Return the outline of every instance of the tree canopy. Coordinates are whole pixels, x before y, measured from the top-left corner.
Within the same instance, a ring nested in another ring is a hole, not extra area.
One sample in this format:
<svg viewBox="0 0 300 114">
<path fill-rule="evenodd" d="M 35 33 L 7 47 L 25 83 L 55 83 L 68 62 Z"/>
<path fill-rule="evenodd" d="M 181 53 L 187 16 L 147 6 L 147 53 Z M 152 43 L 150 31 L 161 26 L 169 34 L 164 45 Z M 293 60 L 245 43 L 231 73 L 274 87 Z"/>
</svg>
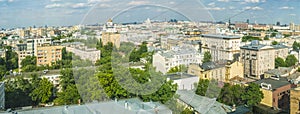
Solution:
<svg viewBox="0 0 300 114">
<path fill-rule="evenodd" d="M 202 61 L 202 63 L 211 62 L 212 61 L 212 57 L 210 52 L 209 51 L 205 51 L 207 52 L 204 52 L 204 57 Z"/>
</svg>

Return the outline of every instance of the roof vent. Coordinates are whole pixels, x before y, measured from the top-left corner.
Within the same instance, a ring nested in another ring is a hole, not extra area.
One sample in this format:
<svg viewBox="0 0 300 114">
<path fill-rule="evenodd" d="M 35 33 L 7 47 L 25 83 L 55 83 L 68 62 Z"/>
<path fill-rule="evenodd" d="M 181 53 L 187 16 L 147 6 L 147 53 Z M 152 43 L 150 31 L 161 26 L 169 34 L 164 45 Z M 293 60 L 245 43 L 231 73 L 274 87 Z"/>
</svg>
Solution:
<svg viewBox="0 0 300 114">
<path fill-rule="evenodd" d="M 280 80 L 279 77 L 279 75 L 274 75 L 270 77 L 271 79 L 276 80 Z"/>
<path fill-rule="evenodd" d="M 261 88 L 268 90 L 272 90 L 271 84 L 263 83 L 261 83 Z"/>
</svg>

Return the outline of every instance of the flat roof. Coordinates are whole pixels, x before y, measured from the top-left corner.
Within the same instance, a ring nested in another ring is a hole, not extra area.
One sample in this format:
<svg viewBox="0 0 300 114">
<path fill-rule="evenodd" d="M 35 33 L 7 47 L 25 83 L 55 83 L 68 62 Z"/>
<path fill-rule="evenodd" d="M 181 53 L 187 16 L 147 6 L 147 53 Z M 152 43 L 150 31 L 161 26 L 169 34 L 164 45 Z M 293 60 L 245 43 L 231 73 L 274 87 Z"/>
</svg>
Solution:
<svg viewBox="0 0 300 114">
<path fill-rule="evenodd" d="M 197 77 L 197 76 L 185 73 L 179 72 L 178 73 L 168 74 L 167 73 L 167 77 L 171 79 L 172 80 L 185 79 L 186 78 Z"/>
<path fill-rule="evenodd" d="M 204 34 L 200 36 L 203 36 L 201 37 L 215 38 L 228 39 L 239 39 L 242 37 L 234 35 L 230 35 L 216 34 Z"/>
<path fill-rule="evenodd" d="M 278 88 L 291 84 L 287 79 L 288 78 L 284 78 L 280 77 L 279 80 L 275 80 L 270 78 L 264 79 L 259 80 L 254 82 L 255 83 L 261 85 L 261 83 L 264 83 L 271 84 L 272 89 L 273 91 Z"/>
</svg>

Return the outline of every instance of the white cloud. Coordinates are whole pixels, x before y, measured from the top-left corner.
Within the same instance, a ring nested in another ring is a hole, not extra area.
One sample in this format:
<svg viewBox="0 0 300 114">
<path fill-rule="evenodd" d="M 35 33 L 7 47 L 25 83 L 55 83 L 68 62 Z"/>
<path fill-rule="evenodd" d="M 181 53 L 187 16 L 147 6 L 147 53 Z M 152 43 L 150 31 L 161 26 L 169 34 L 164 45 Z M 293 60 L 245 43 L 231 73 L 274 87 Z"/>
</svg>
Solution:
<svg viewBox="0 0 300 114">
<path fill-rule="evenodd" d="M 257 6 L 253 7 L 248 6 L 243 9 L 250 10 L 263 10 L 263 8 Z"/>
<path fill-rule="evenodd" d="M 215 6 L 215 2 L 212 2 L 207 5 L 210 6 L 214 7 Z"/>
<path fill-rule="evenodd" d="M 70 6 L 73 8 L 84 8 L 90 6 L 86 3 L 77 3 Z"/>
<path fill-rule="evenodd" d="M 99 4 L 98 7 L 101 8 L 108 8 L 113 7 L 109 4 Z"/>
<path fill-rule="evenodd" d="M 150 2 L 148 1 L 132 1 L 127 4 L 129 5 L 139 5 L 148 4 Z"/>
<path fill-rule="evenodd" d="M 281 7 L 278 9 L 286 10 L 290 9 L 294 9 L 294 7 L 293 7 L 283 6 L 285 7 Z"/>
<path fill-rule="evenodd" d="M 54 4 L 50 4 L 45 6 L 45 8 L 50 9 L 55 8 L 59 8 L 64 6 L 62 4 L 58 4 L 56 3 Z"/>
<path fill-rule="evenodd" d="M 58 2 L 63 0 L 49 0 L 52 2 Z"/>
<path fill-rule="evenodd" d="M 107 2 L 112 1 L 110 0 L 87 0 L 89 4 L 92 3 Z"/>
<path fill-rule="evenodd" d="M 218 0 L 216 1 L 223 2 L 229 2 L 229 0 Z"/>
<path fill-rule="evenodd" d="M 296 14 L 288 14 L 291 16 L 296 16 Z"/>
<path fill-rule="evenodd" d="M 227 8 L 215 7 L 207 7 L 206 9 L 208 10 L 221 11 L 226 9 Z"/>
<path fill-rule="evenodd" d="M 229 10 L 230 8 L 231 10 L 236 8 L 232 6 L 229 6 Z"/>
<path fill-rule="evenodd" d="M 259 3 L 261 1 L 259 0 L 245 0 L 245 2 L 250 3 Z"/>
<path fill-rule="evenodd" d="M 16 0 L 0 0 L 0 2 L 14 2 Z"/>
</svg>

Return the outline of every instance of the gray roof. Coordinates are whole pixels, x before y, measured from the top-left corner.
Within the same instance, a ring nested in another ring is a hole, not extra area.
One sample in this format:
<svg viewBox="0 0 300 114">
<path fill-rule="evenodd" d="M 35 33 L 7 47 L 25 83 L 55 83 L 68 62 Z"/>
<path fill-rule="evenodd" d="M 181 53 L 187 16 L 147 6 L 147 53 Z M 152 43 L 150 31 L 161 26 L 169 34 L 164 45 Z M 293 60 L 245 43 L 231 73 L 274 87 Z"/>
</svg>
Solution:
<svg viewBox="0 0 300 114">
<path fill-rule="evenodd" d="M 200 36 L 210 38 L 215 38 L 228 39 L 239 39 L 242 37 L 234 35 L 229 35 L 215 34 L 204 34 Z"/>
<path fill-rule="evenodd" d="M 195 49 L 191 48 L 181 48 L 178 50 L 171 50 L 164 52 L 161 53 L 161 55 L 167 58 L 173 58 L 175 54 L 176 55 L 180 55 L 191 54 L 195 54 L 199 52 Z"/>
<path fill-rule="evenodd" d="M 194 110 L 202 114 L 228 114 L 226 113 L 231 112 L 231 107 L 220 103 L 216 101 L 216 98 L 213 99 L 202 96 L 200 96 L 196 94 L 192 91 L 183 90 L 179 90 L 178 89 L 177 94 L 180 95 L 179 99 L 189 106 L 193 107 Z"/>
<path fill-rule="evenodd" d="M 290 82 L 286 79 L 288 78 L 282 78 L 282 77 L 278 79 L 280 80 L 276 80 L 269 78 L 263 79 L 253 82 L 260 85 L 262 83 L 272 84 L 271 85 L 272 89 L 275 90 L 276 89 L 290 84 Z"/>
<path fill-rule="evenodd" d="M 134 99 L 129 99 L 117 101 L 110 101 L 106 102 L 94 103 L 82 105 L 62 106 L 52 107 L 33 109 L 25 111 L 18 111 L 17 110 L 18 114 L 170 114 L 173 112 L 165 106 L 157 102 L 142 102 L 140 99 L 136 98 L 132 98 Z M 125 103 L 129 105 L 125 108 Z"/>
<path fill-rule="evenodd" d="M 204 70 L 209 70 L 218 68 L 225 67 L 226 64 L 218 64 L 214 62 L 205 62 L 207 63 L 203 63 L 200 67 Z"/>
<path fill-rule="evenodd" d="M 266 46 L 268 45 L 259 44 L 255 45 L 251 44 L 248 45 L 246 45 L 239 47 L 242 49 L 252 50 L 256 50 L 257 51 Z"/>
<path fill-rule="evenodd" d="M 276 75 L 283 75 L 288 73 L 292 71 L 294 69 L 291 67 L 280 67 L 277 69 L 271 69 L 265 72 L 266 73 Z"/>
<path fill-rule="evenodd" d="M 185 73 L 179 72 L 178 73 L 168 74 L 167 73 L 167 77 L 171 79 L 172 80 L 182 79 L 187 78 L 193 77 L 197 77 L 197 76 Z"/>
<path fill-rule="evenodd" d="M 272 45 L 273 48 L 278 49 L 288 48 L 290 47 L 280 44 L 276 45 Z"/>
</svg>

